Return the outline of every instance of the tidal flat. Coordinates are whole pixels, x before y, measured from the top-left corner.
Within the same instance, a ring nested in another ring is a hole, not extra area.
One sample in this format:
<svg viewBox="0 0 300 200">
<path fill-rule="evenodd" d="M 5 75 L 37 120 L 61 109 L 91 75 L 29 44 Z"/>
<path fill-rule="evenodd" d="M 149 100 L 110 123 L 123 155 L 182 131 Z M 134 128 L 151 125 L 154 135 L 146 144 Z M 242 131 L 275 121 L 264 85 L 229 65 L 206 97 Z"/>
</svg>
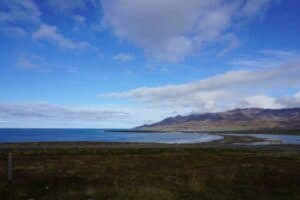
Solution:
<svg viewBox="0 0 300 200">
<path fill-rule="evenodd" d="M 263 149 L 253 148 L 249 149 L 214 147 L 207 146 L 202 148 L 196 145 L 192 148 L 182 145 L 169 145 L 143 148 L 143 144 L 134 148 L 125 147 L 120 149 L 120 144 L 111 144 L 114 148 L 107 146 L 100 148 L 82 148 L 89 144 L 81 143 L 81 148 L 76 144 L 67 148 L 56 148 L 58 144 L 53 143 L 44 148 L 42 144 L 37 144 L 36 148 L 17 149 L 17 144 L 9 149 L 0 149 L 0 199 L 289 199 L 300 199 L 300 151 L 294 148 L 276 149 Z M 12 155 L 12 180 L 8 182 L 7 175 L 8 150 Z M 52 149 L 48 147 L 54 145 Z"/>
</svg>

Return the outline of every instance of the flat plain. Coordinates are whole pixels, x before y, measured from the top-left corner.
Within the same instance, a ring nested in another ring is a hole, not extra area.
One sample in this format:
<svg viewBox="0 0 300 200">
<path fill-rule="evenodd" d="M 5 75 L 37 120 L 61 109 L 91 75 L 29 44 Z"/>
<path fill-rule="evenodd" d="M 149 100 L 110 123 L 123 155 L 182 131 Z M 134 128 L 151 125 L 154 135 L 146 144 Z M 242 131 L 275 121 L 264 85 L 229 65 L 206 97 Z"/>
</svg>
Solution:
<svg viewBox="0 0 300 200">
<path fill-rule="evenodd" d="M 9 182 L 7 178 L 7 163 L 8 151 L 3 148 L 0 152 L 0 193 L 1 199 L 136 199 L 300 199 L 300 151 L 294 148 L 276 149 L 258 149 L 220 148 L 210 147 L 200 148 L 196 146 L 189 148 L 183 145 L 160 146 L 144 148 L 138 145 L 134 148 L 117 148 L 123 146 L 111 144 L 115 148 L 109 148 L 109 145 L 98 149 L 91 146 L 87 148 L 78 148 L 78 144 L 68 148 L 57 148 L 57 144 L 49 144 L 44 149 L 40 143 L 39 148 L 11 149 L 13 160 L 13 179 Z M 88 144 L 80 144 L 83 147 Z"/>
</svg>

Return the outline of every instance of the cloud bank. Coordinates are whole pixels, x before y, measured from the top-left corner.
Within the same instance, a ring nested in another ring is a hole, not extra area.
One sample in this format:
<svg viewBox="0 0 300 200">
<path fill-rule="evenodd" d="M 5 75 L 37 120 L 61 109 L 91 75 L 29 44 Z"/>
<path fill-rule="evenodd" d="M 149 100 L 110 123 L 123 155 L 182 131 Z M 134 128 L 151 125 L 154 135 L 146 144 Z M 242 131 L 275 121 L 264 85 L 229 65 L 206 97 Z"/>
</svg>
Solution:
<svg viewBox="0 0 300 200">
<path fill-rule="evenodd" d="M 61 14 L 60 17 L 71 17 L 76 25 L 91 24 L 108 28 L 115 36 L 121 40 L 126 40 L 144 50 L 145 54 L 150 58 L 156 61 L 167 61 L 174 62 L 183 61 L 186 57 L 194 54 L 200 50 L 215 45 L 222 47 L 216 54 L 218 56 L 223 56 L 231 50 L 240 46 L 241 42 L 235 30 L 236 24 L 245 24 L 263 14 L 266 9 L 274 0 L 212 0 L 208 1 L 204 0 L 105 0 L 75 0 L 71 1 L 51 0 L 46 0 L 39 4 L 35 1 L 31 0 L 2 0 L 0 3 L 0 32 L 8 37 L 22 35 L 31 32 L 34 39 L 51 41 L 62 48 L 75 49 L 89 48 L 98 49 L 86 41 L 75 41 L 63 34 L 59 28 L 44 21 L 42 17 L 42 10 L 38 5 L 44 6 L 55 14 Z M 91 21 L 83 14 L 89 7 L 96 19 Z"/>
<path fill-rule="evenodd" d="M 135 108 L 123 106 L 87 107 L 69 106 L 65 106 L 48 103 L 6 103 L 0 102 L 0 127 L 39 127 L 43 128 L 52 127 L 57 127 L 68 128 L 73 127 L 84 128 L 82 127 L 91 128 L 123 128 L 127 127 L 129 128 L 146 123 L 151 123 L 162 117 L 161 112 L 155 111 L 151 109 L 139 108 Z M 167 112 L 162 116 L 168 116 Z"/>
<path fill-rule="evenodd" d="M 231 1 L 217 0 L 212 0 L 208 1 L 204 0 L 150 0 L 102 0 L 103 18 L 103 23 L 112 30 L 115 36 L 123 40 L 127 40 L 144 49 L 146 53 L 157 60 L 172 61 L 178 61 L 182 60 L 196 50 L 202 48 L 208 43 L 214 43 L 218 42 L 225 43 L 225 47 L 218 55 L 222 55 L 231 49 L 239 46 L 239 41 L 236 35 L 229 31 L 235 23 L 245 23 L 263 13 L 264 11 L 271 2 L 271 0 L 235 0 Z"/>
<path fill-rule="evenodd" d="M 106 109 L 89 107 L 91 108 L 64 106 L 46 103 L 0 103 L 0 127 L 30 127 L 30 128 L 34 127 L 39 128 L 56 127 L 67 128 L 74 127 L 82 128 L 84 127 L 89 128 L 118 127 L 123 124 L 129 124 L 126 126 L 130 126 L 132 122 L 130 120 L 134 120 L 129 112 L 122 111 L 114 109 L 104 108 Z M 141 122 L 137 123 L 140 124 Z"/>
<path fill-rule="evenodd" d="M 300 60 L 283 64 L 279 66 L 268 68 L 262 68 L 251 70 L 240 70 L 230 71 L 197 81 L 183 84 L 169 85 L 158 87 L 143 87 L 116 93 L 100 94 L 99 97 L 127 99 L 142 103 L 147 106 L 157 109 L 167 109 L 171 111 L 182 113 L 214 111 L 224 110 L 239 107 L 255 107 L 270 108 L 289 107 L 300 106 L 299 93 L 295 95 L 281 95 L 274 97 L 273 93 L 288 90 L 299 91 L 300 81 L 299 77 L 300 73 Z"/>
</svg>

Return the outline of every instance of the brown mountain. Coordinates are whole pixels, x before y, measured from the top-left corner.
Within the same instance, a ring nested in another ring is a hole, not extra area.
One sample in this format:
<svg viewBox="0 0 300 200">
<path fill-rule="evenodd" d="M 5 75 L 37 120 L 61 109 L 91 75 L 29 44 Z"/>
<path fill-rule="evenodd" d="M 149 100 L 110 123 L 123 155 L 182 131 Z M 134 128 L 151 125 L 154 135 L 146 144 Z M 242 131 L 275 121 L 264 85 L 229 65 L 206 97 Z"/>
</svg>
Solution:
<svg viewBox="0 0 300 200">
<path fill-rule="evenodd" d="M 300 134 L 300 108 L 278 109 L 268 109 L 250 108 L 245 109 L 237 109 L 224 112 L 212 113 L 197 114 L 193 114 L 186 116 L 178 116 L 167 118 L 159 122 L 153 124 L 136 127 L 136 130 L 151 131 L 196 131 L 207 132 L 230 131 L 259 131 L 274 130 L 278 131 L 283 130 L 287 131 L 288 130 L 292 131 L 297 130 Z"/>
</svg>

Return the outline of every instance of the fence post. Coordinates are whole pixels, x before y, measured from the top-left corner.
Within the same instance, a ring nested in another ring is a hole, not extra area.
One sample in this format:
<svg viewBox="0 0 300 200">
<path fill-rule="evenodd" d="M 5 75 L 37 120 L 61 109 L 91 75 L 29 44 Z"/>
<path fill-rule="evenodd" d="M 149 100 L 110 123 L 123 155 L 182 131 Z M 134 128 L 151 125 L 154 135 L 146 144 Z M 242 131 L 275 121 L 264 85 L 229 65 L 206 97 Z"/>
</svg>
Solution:
<svg viewBox="0 0 300 200">
<path fill-rule="evenodd" d="M 12 181 L 12 174 L 13 176 L 12 171 L 12 163 L 13 165 L 12 160 L 12 154 L 10 151 L 8 154 L 8 180 L 11 181 Z"/>
</svg>

